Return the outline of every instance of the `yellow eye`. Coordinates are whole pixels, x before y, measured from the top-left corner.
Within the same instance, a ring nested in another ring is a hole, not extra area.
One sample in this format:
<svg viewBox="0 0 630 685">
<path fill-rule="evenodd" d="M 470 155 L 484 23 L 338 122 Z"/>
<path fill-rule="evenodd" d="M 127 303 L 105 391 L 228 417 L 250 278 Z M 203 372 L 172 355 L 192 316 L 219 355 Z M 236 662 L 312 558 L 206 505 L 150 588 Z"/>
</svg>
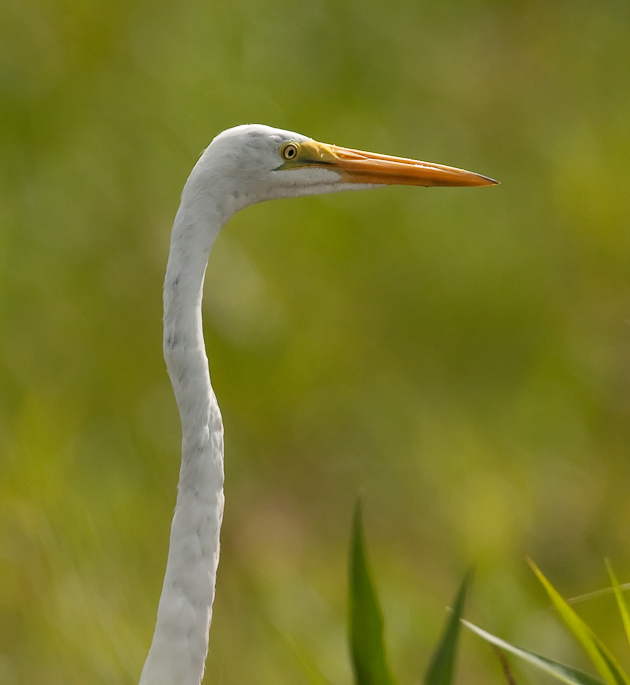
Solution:
<svg viewBox="0 0 630 685">
<path fill-rule="evenodd" d="M 285 160 L 289 161 L 295 159 L 298 153 L 298 144 L 291 142 L 284 145 L 281 149 L 281 155 Z"/>
</svg>

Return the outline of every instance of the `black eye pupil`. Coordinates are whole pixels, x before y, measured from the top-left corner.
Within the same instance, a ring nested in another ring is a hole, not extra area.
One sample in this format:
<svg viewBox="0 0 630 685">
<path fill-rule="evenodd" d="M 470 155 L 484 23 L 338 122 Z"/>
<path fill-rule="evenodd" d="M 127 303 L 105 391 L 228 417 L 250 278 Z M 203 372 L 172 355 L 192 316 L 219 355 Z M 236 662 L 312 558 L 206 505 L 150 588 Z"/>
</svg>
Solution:
<svg viewBox="0 0 630 685">
<path fill-rule="evenodd" d="M 291 159 L 295 157 L 297 153 L 295 146 L 291 145 L 285 149 L 284 154 L 285 158 L 287 159 Z"/>
</svg>

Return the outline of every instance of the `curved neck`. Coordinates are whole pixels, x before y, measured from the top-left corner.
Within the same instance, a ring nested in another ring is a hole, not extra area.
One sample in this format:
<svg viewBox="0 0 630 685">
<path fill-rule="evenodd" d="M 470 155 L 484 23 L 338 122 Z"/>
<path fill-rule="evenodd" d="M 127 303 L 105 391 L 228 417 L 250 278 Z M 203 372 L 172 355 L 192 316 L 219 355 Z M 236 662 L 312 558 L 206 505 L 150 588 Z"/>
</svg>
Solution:
<svg viewBox="0 0 630 685">
<path fill-rule="evenodd" d="M 205 196 L 203 205 L 194 193 L 188 193 L 185 188 L 173 228 L 164 288 L 164 355 L 180 413 L 182 426 L 182 457 L 176 507 L 172 524 L 167 566 L 152 644 L 140 678 L 140 685 L 200 685 L 204 671 L 219 555 L 219 535 L 223 511 L 223 429 L 220 411 L 211 385 L 203 336 L 201 307 L 204 276 L 211 247 L 225 219 Z"/>
</svg>

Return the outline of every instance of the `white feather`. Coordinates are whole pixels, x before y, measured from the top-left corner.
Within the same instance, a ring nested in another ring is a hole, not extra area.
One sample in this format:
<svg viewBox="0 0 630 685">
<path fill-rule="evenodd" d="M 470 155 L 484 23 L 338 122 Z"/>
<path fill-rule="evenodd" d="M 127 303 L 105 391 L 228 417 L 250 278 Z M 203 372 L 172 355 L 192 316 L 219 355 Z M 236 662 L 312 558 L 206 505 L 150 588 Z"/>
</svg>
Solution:
<svg viewBox="0 0 630 685">
<path fill-rule="evenodd" d="M 341 183 L 338 173 L 320 168 L 278 170 L 283 163 L 278 150 L 284 142 L 311 140 L 299 134 L 259 125 L 246 125 L 227 130 L 215 138 L 196 164 L 183 190 L 181 203 L 174 222 L 164 288 L 164 355 L 180 413 L 182 426 L 182 458 L 177 500 L 171 531 L 168 560 L 152 644 L 140 678 L 140 685 L 199 685 L 203 677 L 219 556 L 219 535 L 223 512 L 223 427 L 220 411 L 211 385 L 202 329 L 201 307 L 204 276 L 210 250 L 222 226 L 239 209 L 264 200 L 364 188 L 368 185 Z"/>
</svg>

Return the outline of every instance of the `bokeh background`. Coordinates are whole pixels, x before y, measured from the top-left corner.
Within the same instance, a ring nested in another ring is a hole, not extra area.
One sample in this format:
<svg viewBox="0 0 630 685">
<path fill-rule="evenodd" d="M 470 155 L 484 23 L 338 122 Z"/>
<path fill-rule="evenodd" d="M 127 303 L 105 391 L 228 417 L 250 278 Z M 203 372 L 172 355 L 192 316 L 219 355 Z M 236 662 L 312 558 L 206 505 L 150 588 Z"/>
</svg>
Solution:
<svg viewBox="0 0 630 685">
<path fill-rule="evenodd" d="M 2 685 L 136 683 L 149 645 L 164 569 L 179 463 L 179 420 L 161 354 L 161 289 L 171 224 L 187 174 L 214 134 L 237 123 L 259 122 L 299 131 L 323 141 L 461 166 L 500 179 L 501 187 L 477 189 L 396 188 L 262 204 L 237 214 L 220 236 L 210 259 L 203 315 L 212 376 L 226 429 L 226 514 L 206 683 L 305 683 L 316 669 L 327 684 L 351 682 L 345 639 L 347 551 L 352 510 L 358 491 L 363 493 L 367 539 L 384 609 L 391 660 L 401 683 L 418 683 L 462 574 L 473 561 L 478 569 L 467 617 L 519 644 L 583 666 L 522 559 L 528 552 L 567 597 L 606 586 L 603 557 L 611 557 L 622 580 L 630 580 L 630 3 L 625 0 L 517 1 L 235 0 L 225 3 L 191 0 L 3 0 L 0 10 L 0 677 Z M 489 647 L 468 634 L 463 640 L 458 683 L 503 682 Z M 611 597 L 581 604 L 580 611 L 628 663 Z M 540 676 L 516 669 L 521 681 L 540 682 Z"/>
</svg>

